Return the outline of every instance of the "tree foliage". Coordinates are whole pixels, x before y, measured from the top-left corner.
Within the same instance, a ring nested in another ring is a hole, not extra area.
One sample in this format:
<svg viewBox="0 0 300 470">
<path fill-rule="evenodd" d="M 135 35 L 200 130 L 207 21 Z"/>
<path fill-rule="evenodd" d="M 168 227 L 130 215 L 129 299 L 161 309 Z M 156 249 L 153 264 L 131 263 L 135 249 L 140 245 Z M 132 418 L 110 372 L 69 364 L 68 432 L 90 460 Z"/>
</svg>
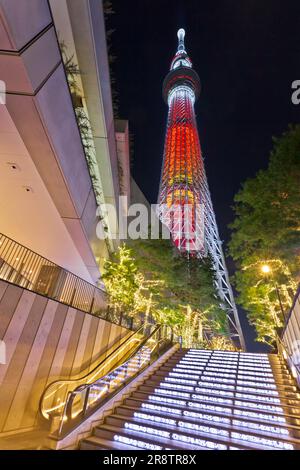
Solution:
<svg viewBox="0 0 300 470">
<path fill-rule="evenodd" d="M 149 309 L 149 305 L 151 302 L 151 297 L 149 287 L 149 282 L 144 278 L 143 274 L 138 271 L 135 260 L 132 255 L 132 251 L 123 244 L 113 256 L 111 260 L 106 260 L 104 266 L 104 271 L 102 277 L 111 303 L 117 312 L 125 312 L 130 316 L 135 316 L 140 313 L 146 313 Z"/>
<path fill-rule="evenodd" d="M 160 306 L 166 309 L 178 309 L 178 305 L 188 306 L 194 311 L 198 311 L 206 315 L 215 329 L 222 331 L 226 329 L 226 322 L 224 311 L 220 306 L 221 302 L 217 295 L 214 285 L 214 275 L 209 257 L 201 260 L 192 257 L 188 259 L 177 252 L 169 240 L 153 240 L 149 239 L 136 241 L 133 246 L 133 250 L 137 265 L 140 271 L 149 279 L 159 279 L 163 281 L 156 293 L 160 300 Z"/>
<path fill-rule="evenodd" d="M 217 335 L 219 339 L 218 346 L 230 344 L 226 339 L 228 328 L 225 312 L 222 307 L 214 286 L 214 274 L 209 260 L 188 259 L 178 254 L 169 240 L 140 240 L 131 243 L 129 248 L 124 245 L 118 249 L 113 258 L 105 262 L 103 278 L 111 303 L 118 312 L 123 311 L 132 316 L 145 315 L 151 314 L 158 323 L 166 324 L 172 326 L 176 334 L 182 335 L 186 347 L 196 346 L 205 347 L 213 346 L 212 340 Z"/>
<path fill-rule="evenodd" d="M 286 311 L 289 307 L 299 278 L 300 266 L 300 125 L 292 126 L 279 138 L 274 138 L 274 146 L 271 153 L 267 169 L 259 171 L 255 177 L 247 180 L 235 197 L 235 220 L 231 226 L 232 235 L 229 247 L 230 254 L 240 267 L 235 276 L 236 286 L 240 294 L 239 301 L 248 312 L 250 322 L 255 325 L 257 332 L 257 340 L 269 343 L 273 343 L 275 336 L 275 327 L 282 325 L 281 309 L 276 288 L 278 286 L 283 306 Z M 262 264 L 270 264 L 271 272 L 269 276 L 263 276 L 261 269 Z"/>
</svg>

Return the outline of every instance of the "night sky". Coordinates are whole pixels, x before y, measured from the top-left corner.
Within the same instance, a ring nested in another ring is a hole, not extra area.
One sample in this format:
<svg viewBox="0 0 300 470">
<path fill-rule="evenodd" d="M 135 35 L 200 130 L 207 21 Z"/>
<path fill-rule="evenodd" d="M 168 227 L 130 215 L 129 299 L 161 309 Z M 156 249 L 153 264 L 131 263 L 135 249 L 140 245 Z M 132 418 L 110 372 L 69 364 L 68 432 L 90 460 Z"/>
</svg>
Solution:
<svg viewBox="0 0 300 470">
<path fill-rule="evenodd" d="M 112 51 L 117 57 L 114 68 L 119 96 L 120 117 L 129 120 L 130 129 L 134 136 L 134 157 L 132 174 L 150 202 L 156 203 L 161 169 L 167 112 L 161 93 L 162 82 L 169 69 L 171 60 L 177 49 L 177 30 L 182 26 L 186 31 L 186 49 L 201 80 L 202 92 L 196 106 L 197 121 L 209 184 L 221 238 L 226 243 L 229 237 L 228 225 L 233 219 L 232 205 L 234 195 L 246 178 L 254 176 L 259 169 L 266 167 L 272 144 L 272 135 L 278 136 L 292 123 L 300 122 L 300 107 L 291 103 L 291 83 L 300 77 L 300 0 L 280 0 L 112 0 L 115 13 L 109 20 L 109 26 L 115 29 L 112 39 Z M 241 318 L 249 350 L 263 350 L 262 345 L 253 341 L 254 333 L 247 323 L 241 310 Z M 229 268 L 232 274 L 233 264 L 229 262 Z"/>
</svg>

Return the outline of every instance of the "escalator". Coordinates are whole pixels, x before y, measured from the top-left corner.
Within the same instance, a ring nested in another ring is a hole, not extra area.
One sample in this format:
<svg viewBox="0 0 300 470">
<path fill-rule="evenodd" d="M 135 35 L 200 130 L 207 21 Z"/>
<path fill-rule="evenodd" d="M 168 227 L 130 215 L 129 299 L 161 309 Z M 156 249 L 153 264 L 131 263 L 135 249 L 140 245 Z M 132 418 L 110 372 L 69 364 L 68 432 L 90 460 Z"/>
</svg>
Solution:
<svg viewBox="0 0 300 470">
<path fill-rule="evenodd" d="M 168 326 L 144 325 L 122 342 L 117 349 L 99 363 L 94 369 L 84 376 L 74 379 L 55 381 L 46 388 L 40 400 L 40 412 L 44 419 L 50 423 L 50 431 L 52 438 L 61 439 L 87 419 L 110 398 L 160 356 L 167 349 L 172 345 L 174 339 L 172 331 Z"/>
</svg>

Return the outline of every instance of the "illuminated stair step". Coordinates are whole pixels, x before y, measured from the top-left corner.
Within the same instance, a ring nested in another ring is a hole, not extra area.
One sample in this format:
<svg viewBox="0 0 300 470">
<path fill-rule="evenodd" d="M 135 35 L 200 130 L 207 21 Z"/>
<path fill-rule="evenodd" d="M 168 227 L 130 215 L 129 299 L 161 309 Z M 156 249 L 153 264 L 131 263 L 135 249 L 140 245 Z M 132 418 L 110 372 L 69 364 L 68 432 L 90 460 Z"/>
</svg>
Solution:
<svg viewBox="0 0 300 470">
<path fill-rule="evenodd" d="M 165 381 L 167 382 L 189 387 L 206 385 L 210 383 L 222 385 L 226 388 L 226 384 L 230 387 L 227 389 L 232 389 L 236 386 L 239 387 L 243 387 L 243 390 L 247 389 L 250 393 L 251 389 L 255 390 L 259 390 L 259 393 L 272 395 L 277 396 L 280 394 L 284 394 L 284 396 L 286 392 L 296 393 L 297 389 L 295 385 L 285 384 L 266 384 L 262 382 L 244 380 L 239 379 L 235 380 L 230 378 L 214 376 L 210 375 L 200 375 L 200 380 L 191 378 L 187 379 L 191 381 L 195 380 L 197 384 L 190 383 L 188 382 L 184 383 L 183 381 L 185 380 L 184 376 L 178 378 L 174 377 Z M 161 382 L 168 377 L 168 374 L 157 374 L 151 380 L 152 383 L 157 383 Z"/>
<path fill-rule="evenodd" d="M 237 377 L 239 379 L 244 380 L 248 378 L 253 381 L 254 380 L 263 384 L 275 384 L 275 380 L 270 377 L 256 376 L 249 374 L 238 372 L 236 374 L 232 374 L 232 372 L 224 371 L 221 373 L 210 368 L 206 368 L 205 370 L 196 372 L 197 371 L 190 372 L 186 370 L 183 373 L 179 368 L 175 368 L 166 375 L 169 377 L 174 377 L 195 380 L 195 379 L 200 380 L 202 376 L 203 376 L 226 377 L 228 376 L 233 378 Z M 161 370 L 155 375 L 165 375 Z"/>
<path fill-rule="evenodd" d="M 235 398 L 256 401 L 256 400 L 261 401 L 265 403 L 280 404 L 281 402 L 278 397 L 273 397 L 260 395 L 256 395 L 248 393 L 242 392 L 244 393 L 237 392 L 235 393 L 222 390 L 212 389 L 196 386 L 198 387 L 193 387 L 187 386 L 181 387 L 177 384 L 167 382 L 163 383 L 160 383 L 156 390 L 175 390 L 188 392 L 195 395 L 201 395 L 205 394 L 210 393 L 215 396 L 226 399 L 226 402 L 232 404 L 232 400 Z M 291 403 L 290 399 L 288 403 Z"/>
<path fill-rule="evenodd" d="M 265 450 L 293 450 L 296 446 L 290 442 L 285 441 L 276 437 L 271 438 L 262 436 L 258 436 L 250 431 L 247 433 L 240 431 L 232 431 L 230 435 L 234 437 L 220 435 L 223 430 L 219 430 L 219 434 L 211 434 L 204 432 L 181 428 L 169 425 L 165 426 L 163 424 L 159 425 L 153 422 L 146 422 L 134 418 L 129 421 L 119 416 L 112 415 L 106 418 L 105 424 L 99 428 L 95 428 L 95 435 L 99 437 L 99 429 L 103 438 L 103 429 L 115 430 L 118 435 L 136 436 L 140 439 L 146 439 L 157 445 L 161 443 L 168 447 L 172 447 L 180 443 L 189 444 L 197 448 L 221 450 L 225 450 L 231 445 L 246 448 L 254 448 Z"/>
<path fill-rule="evenodd" d="M 174 410 L 174 414 L 178 414 L 182 415 L 186 411 L 190 413 L 205 413 L 220 418 L 230 419 L 234 417 L 245 420 L 270 425 L 281 425 L 292 430 L 297 428 L 297 420 L 293 417 L 289 417 L 288 421 L 286 421 L 285 417 L 267 413 L 259 412 L 254 412 L 251 410 L 247 410 L 238 408 L 234 409 L 210 405 L 205 403 L 196 408 L 184 406 L 174 402 L 172 399 L 163 401 L 165 397 L 159 397 L 159 401 L 149 400 L 144 400 L 141 398 L 133 397 L 125 400 L 124 405 L 125 405 L 131 408 L 139 409 L 143 407 L 143 404 L 151 406 L 154 405 L 164 407 L 167 414 L 167 409 Z"/>
<path fill-rule="evenodd" d="M 209 397 L 205 400 L 194 400 L 190 394 L 182 393 L 181 395 L 172 391 L 163 391 L 164 393 L 160 391 L 155 393 L 152 388 L 152 394 L 140 387 L 140 390 L 134 392 L 132 396 L 142 399 L 147 399 L 148 395 L 150 401 L 160 401 L 166 403 L 176 403 L 180 406 L 192 408 L 196 408 L 204 405 L 208 406 L 212 409 L 217 407 L 218 411 L 230 412 L 233 408 L 233 406 L 229 406 L 224 403 L 217 402 L 216 400 L 209 400 Z M 284 412 L 283 407 L 275 406 L 263 403 L 259 403 L 236 399 L 235 402 L 234 407 L 243 410 L 262 412 L 284 416 Z M 289 415 L 299 418 L 300 413 L 299 408 L 295 408 L 294 406 L 289 407 L 285 405 L 284 407 Z"/>
<path fill-rule="evenodd" d="M 114 414 L 106 417 L 104 423 L 94 428 L 94 436 L 83 441 L 80 448 L 93 449 L 151 449 L 155 450 L 226 449 L 290 450 L 292 446 L 300 450 L 300 395 L 284 363 L 274 355 L 198 350 L 181 350 L 172 355 L 164 364 L 115 409 Z"/>
<path fill-rule="evenodd" d="M 183 368 L 182 369 L 177 367 L 172 368 L 166 367 L 162 367 L 156 372 L 156 376 L 171 376 L 185 378 L 189 378 L 194 379 L 198 377 L 201 379 L 202 371 L 197 369 Z M 290 385 L 292 390 L 296 390 L 295 386 L 290 377 L 286 377 L 281 380 L 276 380 L 276 383 Z M 244 378 L 247 377 L 246 371 L 243 371 L 243 375 L 239 375 Z M 228 388 L 234 389 L 234 385 L 228 385 Z M 260 380 L 263 378 L 259 377 L 257 378 Z M 298 394 L 300 398 L 300 394 L 298 393 Z"/>
<path fill-rule="evenodd" d="M 237 430 L 241 429 L 245 432 L 252 432 L 259 435 L 265 435 L 269 437 L 278 436 L 284 437 L 288 441 L 293 441 L 299 444 L 300 431 L 297 427 L 289 426 L 279 423 L 264 423 L 250 419 L 244 419 L 240 417 L 235 417 L 217 416 L 208 412 L 185 410 L 181 410 L 157 404 L 157 409 L 153 408 L 153 404 L 142 403 L 140 408 L 135 408 L 123 405 L 116 409 L 116 415 L 123 415 L 127 417 L 137 417 L 141 414 L 154 417 L 148 421 L 158 422 L 159 419 L 170 419 L 176 422 L 180 420 L 193 424 L 202 424 L 205 426 L 212 426 L 221 428 L 228 431 L 232 429 Z M 146 405 L 150 405 L 149 409 Z"/>
<path fill-rule="evenodd" d="M 223 384 L 212 382 L 200 382 L 198 386 L 185 385 L 157 380 L 149 382 L 148 381 L 146 385 L 142 385 L 142 390 L 147 391 L 147 390 L 151 391 L 155 388 L 163 390 L 174 390 L 175 393 L 180 391 L 188 394 L 196 393 L 196 388 L 203 388 L 207 390 L 207 393 L 211 389 L 221 390 Z M 259 395 L 267 397 L 276 397 L 280 396 L 283 402 L 287 405 L 289 400 L 283 392 L 278 395 L 277 390 L 274 394 L 266 389 L 253 388 L 249 388 L 244 386 L 238 386 L 236 391 L 239 393 Z M 232 389 L 224 388 L 224 390 L 230 390 Z M 295 400 L 297 401 L 297 397 Z"/>
<path fill-rule="evenodd" d="M 291 377 L 286 367 L 283 367 L 279 365 L 273 364 L 268 367 L 257 367 L 253 364 L 224 362 L 226 361 L 217 362 L 213 361 L 200 360 L 188 361 L 182 357 L 178 359 L 172 359 L 168 361 L 167 365 L 164 365 L 164 367 L 179 367 L 183 368 L 185 367 L 193 369 L 209 367 L 219 368 L 231 370 L 236 370 L 257 371 L 257 373 L 266 373 L 270 374 L 283 375 L 287 377 Z"/>
<path fill-rule="evenodd" d="M 81 441 L 80 446 L 80 450 L 95 450 L 93 451 L 110 449 L 121 450 L 141 450 L 140 447 L 135 447 L 137 446 L 130 445 L 127 443 L 123 443 L 112 440 L 109 440 L 95 436 L 91 436 L 87 439 L 85 439 Z"/>
<path fill-rule="evenodd" d="M 274 381 L 274 377 L 273 373 L 269 372 L 261 372 L 254 369 L 253 370 L 245 369 L 241 367 L 236 367 L 232 368 L 232 366 L 228 366 L 224 365 L 222 368 L 222 371 L 228 373 L 237 373 L 240 375 L 244 375 L 251 376 L 268 380 Z M 170 369 L 164 366 L 159 370 L 163 371 L 172 370 L 173 372 L 182 373 L 186 375 L 189 374 L 202 374 L 204 370 L 213 372 L 218 370 L 216 368 L 209 365 L 207 366 L 199 366 L 201 367 L 193 366 L 188 366 L 179 364 Z M 289 375 L 286 375 L 286 380 L 290 381 Z"/>
<path fill-rule="evenodd" d="M 202 450 L 206 450 L 224 447 L 224 451 L 227 447 L 223 444 L 219 444 L 209 439 L 206 446 L 200 444 L 200 439 L 198 444 L 193 444 L 189 442 L 178 440 L 165 438 L 157 435 L 149 434 L 144 432 L 131 430 L 117 427 L 107 424 L 105 424 L 100 427 L 96 427 L 94 431 L 95 436 L 113 441 L 116 440 L 116 435 L 118 438 L 121 436 L 128 439 L 142 442 L 149 445 L 153 445 L 161 447 L 162 450 L 168 449 L 173 450 Z M 138 447 L 142 449 L 142 445 Z M 245 448 L 247 446 L 239 446 Z"/>
<path fill-rule="evenodd" d="M 201 380 L 194 385 L 188 383 L 184 383 L 178 382 L 174 380 L 166 380 L 157 376 L 151 380 L 147 382 L 147 387 L 158 387 L 162 389 L 167 389 L 179 390 L 184 391 L 188 393 L 196 393 L 196 388 L 200 388 L 204 387 L 208 390 L 209 388 L 214 389 L 235 390 L 240 393 L 249 393 L 273 397 L 281 397 L 285 401 L 287 401 L 287 394 L 292 394 L 290 400 L 294 399 L 298 400 L 298 394 L 294 392 L 294 389 L 290 389 L 286 390 L 284 389 L 276 390 L 268 388 L 251 386 L 249 387 L 238 382 L 235 389 L 234 384 L 230 384 L 222 382 L 217 381 Z"/>
</svg>

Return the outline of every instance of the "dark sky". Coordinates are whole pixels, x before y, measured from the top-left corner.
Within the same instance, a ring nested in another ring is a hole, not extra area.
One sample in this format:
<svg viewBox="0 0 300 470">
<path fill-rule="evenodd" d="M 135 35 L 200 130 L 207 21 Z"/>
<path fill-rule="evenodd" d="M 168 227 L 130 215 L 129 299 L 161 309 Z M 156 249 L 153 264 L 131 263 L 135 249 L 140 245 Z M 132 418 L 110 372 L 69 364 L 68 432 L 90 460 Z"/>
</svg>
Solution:
<svg viewBox="0 0 300 470">
<path fill-rule="evenodd" d="M 110 26 L 115 28 L 112 40 L 112 49 L 117 59 L 114 67 L 120 104 L 120 117 L 129 119 L 130 128 L 134 136 L 134 152 L 133 175 L 150 202 L 156 203 L 160 177 L 167 112 L 161 93 L 162 82 L 169 69 L 171 60 L 177 48 L 177 30 L 182 26 L 186 31 L 186 49 L 202 82 L 202 93 L 196 105 L 197 120 L 206 169 L 221 238 L 226 243 L 229 237 L 228 225 L 233 219 L 232 205 L 234 196 L 245 179 L 254 175 L 261 168 L 265 168 L 272 145 L 272 136 L 281 134 L 290 123 L 300 122 L 300 107 L 291 103 L 291 82 L 300 78 L 300 0 L 112 0 L 115 13 L 109 20 Z M 261 346 L 253 341 L 254 335 L 243 319 L 245 313 L 241 312 L 242 322 L 245 328 L 249 350 L 260 350 Z"/>
</svg>

